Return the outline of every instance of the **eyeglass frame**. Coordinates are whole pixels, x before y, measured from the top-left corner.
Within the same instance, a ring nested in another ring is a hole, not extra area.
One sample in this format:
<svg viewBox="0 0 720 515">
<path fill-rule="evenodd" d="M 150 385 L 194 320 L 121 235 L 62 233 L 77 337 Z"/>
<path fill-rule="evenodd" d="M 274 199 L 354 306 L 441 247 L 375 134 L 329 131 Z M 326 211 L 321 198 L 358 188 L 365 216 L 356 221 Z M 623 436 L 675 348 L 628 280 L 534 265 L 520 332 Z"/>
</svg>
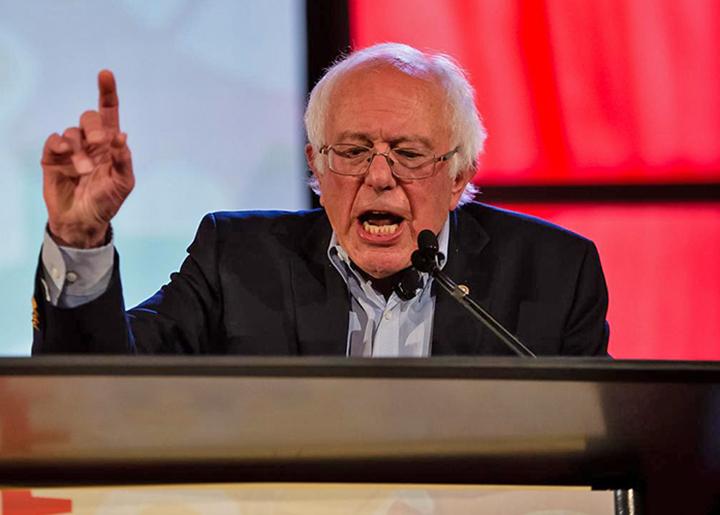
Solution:
<svg viewBox="0 0 720 515">
<path fill-rule="evenodd" d="M 324 145 L 319 149 L 320 154 L 327 156 L 328 160 L 328 169 L 336 175 L 350 177 L 362 177 L 368 174 L 373 161 L 377 155 L 384 157 L 393 176 L 397 179 L 404 181 L 422 180 L 432 177 L 436 174 L 438 169 L 437 162 L 446 162 L 454 155 L 460 151 L 460 145 L 442 155 L 437 156 L 433 153 L 431 159 L 412 168 L 405 165 L 401 165 L 411 170 L 418 169 L 432 163 L 433 169 L 431 173 L 422 177 L 414 177 L 410 178 L 398 176 L 394 165 L 397 163 L 389 155 L 395 148 L 390 148 L 384 152 L 377 151 L 372 147 L 368 147 L 364 145 L 348 143 L 336 143 L 338 144 Z M 345 145 L 359 147 L 366 149 L 372 152 L 371 156 L 367 160 L 368 163 L 362 172 L 354 174 L 341 173 L 333 169 L 330 164 L 330 158 L 329 153 L 337 145 Z"/>
</svg>

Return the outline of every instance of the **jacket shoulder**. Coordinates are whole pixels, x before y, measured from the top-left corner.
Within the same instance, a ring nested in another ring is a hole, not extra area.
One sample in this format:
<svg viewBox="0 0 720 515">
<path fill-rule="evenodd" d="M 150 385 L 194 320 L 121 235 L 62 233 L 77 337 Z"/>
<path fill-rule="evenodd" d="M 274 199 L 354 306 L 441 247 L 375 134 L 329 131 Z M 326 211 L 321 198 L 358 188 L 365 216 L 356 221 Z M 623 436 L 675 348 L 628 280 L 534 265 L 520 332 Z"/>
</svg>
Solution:
<svg viewBox="0 0 720 515">
<path fill-rule="evenodd" d="M 538 217 L 481 203 L 470 203 L 461 208 L 462 215 L 474 219 L 487 233 L 491 240 L 501 240 L 509 242 L 519 240 L 526 242 L 538 241 L 549 245 L 555 243 L 559 245 L 577 245 L 583 247 L 589 243 L 592 244 L 589 239 L 568 229 Z"/>
<path fill-rule="evenodd" d="M 282 252 L 289 252 L 293 254 L 302 254 L 320 252 L 316 247 L 327 246 L 331 232 L 330 224 L 323 209 L 302 211 L 224 211 L 209 213 L 202 219 L 193 242 L 188 250 L 193 251 L 214 249 L 218 254 L 228 257 L 241 255 L 247 257 L 249 253 L 268 256 Z"/>
<path fill-rule="evenodd" d="M 221 232 L 229 231 L 250 233 L 257 232 L 266 234 L 271 233 L 285 233 L 300 230 L 304 227 L 309 227 L 319 222 L 325 217 L 324 210 L 319 209 L 299 211 L 262 210 L 250 211 L 220 211 L 206 214 L 201 224 L 210 224 Z"/>
</svg>

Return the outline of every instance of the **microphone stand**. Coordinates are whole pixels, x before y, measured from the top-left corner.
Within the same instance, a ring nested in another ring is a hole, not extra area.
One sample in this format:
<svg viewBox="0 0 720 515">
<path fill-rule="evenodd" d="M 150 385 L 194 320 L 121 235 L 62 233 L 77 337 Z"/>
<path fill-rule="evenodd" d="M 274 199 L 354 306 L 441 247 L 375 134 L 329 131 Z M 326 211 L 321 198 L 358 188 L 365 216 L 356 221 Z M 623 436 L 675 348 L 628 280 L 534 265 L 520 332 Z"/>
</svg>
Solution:
<svg viewBox="0 0 720 515">
<path fill-rule="evenodd" d="M 487 311 L 468 295 L 467 288 L 458 285 L 445 273 L 438 267 L 437 256 L 438 251 L 436 238 L 434 245 L 422 240 L 422 235 L 418 238 L 419 248 L 412 255 L 412 264 L 419 271 L 429 273 L 448 293 L 491 331 L 509 348 L 520 357 L 536 357 L 536 355 L 515 336 L 511 333 Z"/>
</svg>

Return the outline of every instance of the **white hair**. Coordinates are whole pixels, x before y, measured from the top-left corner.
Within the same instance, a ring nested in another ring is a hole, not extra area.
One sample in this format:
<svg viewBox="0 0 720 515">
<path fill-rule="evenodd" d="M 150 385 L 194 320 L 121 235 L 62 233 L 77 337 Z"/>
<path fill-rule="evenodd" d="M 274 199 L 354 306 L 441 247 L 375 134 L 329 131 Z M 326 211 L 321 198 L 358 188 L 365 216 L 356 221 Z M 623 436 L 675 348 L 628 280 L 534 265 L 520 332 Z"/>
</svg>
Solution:
<svg viewBox="0 0 720 515">
<path fill-rule="evenodd" d="M 333 91 L 345 76 L 362 66 L 376 67 L 389 65 L 410 76 L 425 78 L 429 77 L 438 83 L 446 94 L 448 116 L 451 132 L 451 137 L 459 148 L 458 152 L 450 162 L 449 173 L 451 178 L 455 178 L 461 170 L 476 169 L 479 156 L 482 152 L 487 134 L 474 101 L 474 90 L 461 67 L 448 55 L 425 53 L 408 45 L 396 43 L 381 43 L 353 52 L 333 64 L 311 91 L 304 117 L 308 140 L 314 150 L 315 158 L 314 165 L 320 174 L 323 169 L 322 156 L 319 151 L 321 147 L 328 143 L 323 141 L 325 124 L 327 118 Z M 469 182 L 460 200 L 460 204 L 471 201 L 477 192 L 477 188 Z M 319 185 L 314 175 L 309 182 L 313 190 L 319 194 Z"/>
</svg>

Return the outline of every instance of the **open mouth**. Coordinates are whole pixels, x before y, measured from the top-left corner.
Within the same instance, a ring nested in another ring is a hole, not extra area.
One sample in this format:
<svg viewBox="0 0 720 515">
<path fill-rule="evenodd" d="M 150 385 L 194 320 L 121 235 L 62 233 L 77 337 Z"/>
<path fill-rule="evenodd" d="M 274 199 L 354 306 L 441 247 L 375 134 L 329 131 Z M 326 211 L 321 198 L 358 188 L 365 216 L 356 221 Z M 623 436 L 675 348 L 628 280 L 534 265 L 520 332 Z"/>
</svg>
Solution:
<svg viewBox="0 0 720 515">
<path fill-rule="evenodd" d="M 373 235 L 392 235 L 397 231 L 404 218 L 398 215 L 385 211 L 367 211 L 359 216 L 358 219 L 365 231 Z"/>
</svg>

